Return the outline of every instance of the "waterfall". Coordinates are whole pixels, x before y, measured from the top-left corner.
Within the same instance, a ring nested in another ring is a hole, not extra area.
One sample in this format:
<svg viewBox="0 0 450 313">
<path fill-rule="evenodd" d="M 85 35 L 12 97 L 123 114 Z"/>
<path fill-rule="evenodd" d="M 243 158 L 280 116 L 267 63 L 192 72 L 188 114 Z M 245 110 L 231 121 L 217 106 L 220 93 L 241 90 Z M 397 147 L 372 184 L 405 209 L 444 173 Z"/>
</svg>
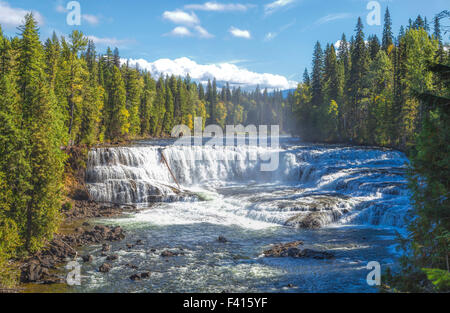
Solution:
<svg viewBox="0 0 450 313">
<path fill-rule="evenodd" d="M 274 223 L 299 227 L 320 227 L 334 222 L 357 223 L 365 223 L 400 227 L 404 226 L 404 218 L 410 209 L 409 196 L 405 174 L 405 165 L 408 161 L 402 153 L 395 151 L 385 151 L 378 149 L 305 145 L 288 145 L 279 149 L 250 146 L 191 146 L 149 146 L 142 146 L 92 149 L 89 154 L 87 173 L 87 185 L 90 196 L 94 201 L 124 204 L 145 204 L 156 202 L 196 201 L 198 197 L 191 191 L 194 187 L 212 190 L 233 184 L 241 187 L 239 201 L 243 207 L 232 214 L 244 215 L 250 218 Z M 279 166 L 275 172 L 261 172 L 261 164 L 271 157 L 274 153 L 279 154 Z M 249 187 L 255 185 L 285 186 L 279 190 L 266 193 L 256 190 L 254 194 L 242 195 Z M 161 160 L 161 150 L 182 188 L 180 192 L 167 167 Z M 288 190 L 295 187 L 294 191 Z"/>
</svg>

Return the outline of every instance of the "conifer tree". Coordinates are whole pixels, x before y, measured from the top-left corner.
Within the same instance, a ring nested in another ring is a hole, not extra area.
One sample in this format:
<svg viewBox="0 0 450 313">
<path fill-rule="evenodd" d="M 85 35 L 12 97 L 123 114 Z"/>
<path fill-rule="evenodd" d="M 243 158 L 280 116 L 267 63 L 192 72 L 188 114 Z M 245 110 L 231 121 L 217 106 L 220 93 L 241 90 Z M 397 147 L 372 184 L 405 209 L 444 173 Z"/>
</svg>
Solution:
<svg viewBox="0 0 450 313">
<path fill-rule="evenodd" d="M 113 140 L 120 139 L 126 136 L 129 132 L 130 127 L 129 118 L 129 113 L 126 107 L 126 94 L 125 85 L 120 71 L 117 66 L 113 65 L 110 84 L 107 88 L 108 96 L 108 101 L 105 107 L 106 121 L 106 134 L 108 139 Z"/>
<path fill-rule="evenodd" d="M 28 199 L 26 206 L 25 217 L 26 221 L 24 230 L 25 248 L 29 251 L 35 251 L 44 245 L 44 238 L 51 238 L 56 230 L 59 223 L 59 209 L 61 204 L 62 178 L 64 167 L 64 156 L 60 148 L 61 144 L 61 133 L 62 128 L 59 122 L 61 117 L 57 115 L 57 103 L 52 91 L 48 86 L 43 64 L 44 56 L 43 49 L 40 43 L 36 22 L 32 14 L 27 14 L 25 18 L 25 24 L 19 28 L 22 36 L 20 51 L 19 76 L 18 82 L 20 101 L 22 105 L 22 125 L 26 130 L 26 154 L 31 170 L 30 190 L 27 191 Z"/>
<path fill-rule="evenodd" d="M 125 72 L 126 94 L 127 103 L 126 107 L 129 113 L 129 120 L 130 126 L 129 135 L 133 137 L 140 134 L 140 118 L 139 113 L 141 98 L 143 87 L 143 81 L 141 77 L 139 72 L 135 69 L 130 69 L 128 63 L 124 71 Z"/>
<path fill-rule="evenodd" d="M 323 62 L 324 62 L 323 57 L 323 52 L 321 47 L 320 42 L 317 42 L 314 49 L 313 60 L 313 68 L 312 77 L 311 81 L 312 105 L 317 107 L 321 105 L 323 100 L 323 71 L 324 67 Z"/>
<path fill-rule="evenodd" d="M 392 22 L 389 10 L 389 8 L 386 8 L 384 19 L 383 37 L 382 40 L 382 48 L 385 52 L 389 54 L 389 49 L 393 43 Z"/>
<path fill-rule="evenodd" d="M 155 98 L 156 90 L 156 86 L 155 82 L 149 73 L 144 73 L 144 87 L 141 101 L 140 114 L 140 122 L 141 136 L 152 135 L 150 124 L 151 115 L 153 103 Z"/>
<path fill-rule="evenodd" d="M 349 122 L 352 127 L 350 130 L 350 138 L 354 139 L 358 138 L 357 134 L 362 130 L 362 125 L 366 108 L 363 101 L 367 91 L 367 84 L 365 76 L 368 70 L 368 55 L 364 39 L 363 26 L 361 18 L 358 18 L 358 22 L 356 28 L 356 35 L 351 54 L 351 67 L 350 76 L 346 86 L 349 93 Z"/>
</svg>

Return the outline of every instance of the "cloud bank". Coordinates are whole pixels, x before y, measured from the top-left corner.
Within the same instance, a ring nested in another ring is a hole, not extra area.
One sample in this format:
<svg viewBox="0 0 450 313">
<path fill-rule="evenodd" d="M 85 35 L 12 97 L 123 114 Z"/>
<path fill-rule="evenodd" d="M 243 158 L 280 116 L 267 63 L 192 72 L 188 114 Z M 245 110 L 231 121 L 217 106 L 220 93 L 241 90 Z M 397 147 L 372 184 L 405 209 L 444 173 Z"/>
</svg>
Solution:
<svg viewBox="0 0 450 313">
<path fill-rule="evenodd" d="M 240 86 L 246 89 L 255 88 L 258 84 L 261 88 L 276 89 L 283 89 L 281 90 L 296 88 L 298 83 L 294 81 L 290 81 L 284 76 L 266 73 L 256 73 L 231 63 L 210 64 L 208 65 L 200 64 L 186 57 L 182 57 L 174 60 L 168 59 L 160 59 L 154 62 L 149 62 L 143 59 L 123 59 L 122 62 L 126 64 L 127 60 L 131 66 L 139 65 L 139 68 L 147 70 L 155 77 L 162 75 L 172 75 L 184 77 L 189 74 L 192 79 L 204 83 L 209 79 L 216 78 L 219 83 L 229 82 L 233 86 Z"/>
<path fill-rule="evenodd" d="M 7 2 L 0 1 L 0 25 L 1 25 L 7 28 L 14 28 L 19 26 L 23 24 L 25 15 L 28 13 L 32 12 L 36 20 L 41 27 L 44 23 L 44 18 L 39 12 L 31 10 L 27 10 L 20 8 L 14 8 L 10 6 Z"/>
</svg>

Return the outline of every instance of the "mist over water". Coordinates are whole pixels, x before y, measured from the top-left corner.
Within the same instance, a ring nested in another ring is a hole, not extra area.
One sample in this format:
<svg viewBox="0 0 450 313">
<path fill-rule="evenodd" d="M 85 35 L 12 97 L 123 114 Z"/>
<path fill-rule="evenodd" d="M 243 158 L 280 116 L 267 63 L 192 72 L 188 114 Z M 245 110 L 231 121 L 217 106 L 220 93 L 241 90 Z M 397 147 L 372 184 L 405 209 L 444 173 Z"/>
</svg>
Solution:
<svg viewBox="0 0 450 313">
<path fill-rule="evenodd" d="M 369 261 L 379 261 L 383 266 L 394 263 L 393 246 L 396 231 L 405 228 L 407 213 L 411 209 L 405 174 L 407 160 L 404 154 L 396 151 L 357 147 L 305 144 L 294 138 L 281 138 L 279 147 L 237 146 L 198 146 L 190 147 L 174 146 L 172 141 L 154 141 L 140 142 L 130 147 L 94 149 L 90 152 L 87 175 L 88 190 L 93 200 L 122 204 L 135 204 L 143 209 L 138 213 L 118 219 L 102 221 L 122 225 L 129 233 L 126 240 L 143 240 L 146 245 L 132 251 L 127 250 L 124 243 L 113 244 L 120 254 L 119 265 L 107 276 L 96 272 L 97 263 L 85 266 L 86 278 L 81 291 L 202 292 L 228 291 L 279 292 L 371 292 L 376 290 L 365 283 L 368 272 L 365 267 Z M 273 243 L 303 240 L 306 247 L 334 252 L 337 257 L 332 260 L 269 259 L 261 257 L 262 252 Z M 154 273 L 149 281 L 136 283 L 128 280 L 131 270 L 124 265 L 131 262 Z M 260 166 L 275 154 L 279 153 L 279 165 L 277 171 L 261 173 Z M 184 255 L 166 260 L 159 255 L 166 249 L 183 251 Z M 161 157 L 162 151 L 181 188 L 181 193 Z M 220 234 L 230 241 L 226 244 L 216 242 Z M 296 288 L 287 288 L 286 284 L 294 284 Z"/>
</svg>

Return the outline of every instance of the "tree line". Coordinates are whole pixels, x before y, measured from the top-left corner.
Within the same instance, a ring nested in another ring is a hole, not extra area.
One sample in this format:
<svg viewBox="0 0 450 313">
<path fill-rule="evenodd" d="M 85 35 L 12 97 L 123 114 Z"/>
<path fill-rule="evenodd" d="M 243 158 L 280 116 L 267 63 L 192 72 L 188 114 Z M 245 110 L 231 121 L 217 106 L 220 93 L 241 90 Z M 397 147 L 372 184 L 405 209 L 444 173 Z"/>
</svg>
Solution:
<svg viewBox="0 0 450 313">
<path fill-rule="evenodd" d="M 424 115 L 424 107 L 414 94 L 418 92 L 440 90 L 442 86 L 438 82 L 435 75 L 427 68 L 427 64 L 435 62 L 446 63 L 449 57 L 444 48 L 439 17 L 435 17 L 432 32 L 428 21 L 419 15 L 415 21 L 410 20 L 407 27 L 401 27 L 398 36 L 394 37 L 389 9 L 387 9 L 384 20 L 383 34 L 381 40 L 374 34 L 365 38 L 361 17 L 357 22 L 355 35 L 348 40 L 344 33 L 338 44 L 327 44 L 324 51 L 319 41 L 315 45 L 313 57 L 312 74 L 305 70 L 303 81 L 291 97 L 298 117 L 298 130 L 302 138 L 313 141 L 343 142 L 394 147 L 405 151 L 415 146 L 415 137 L 420 131 Z"/>
</svg>

